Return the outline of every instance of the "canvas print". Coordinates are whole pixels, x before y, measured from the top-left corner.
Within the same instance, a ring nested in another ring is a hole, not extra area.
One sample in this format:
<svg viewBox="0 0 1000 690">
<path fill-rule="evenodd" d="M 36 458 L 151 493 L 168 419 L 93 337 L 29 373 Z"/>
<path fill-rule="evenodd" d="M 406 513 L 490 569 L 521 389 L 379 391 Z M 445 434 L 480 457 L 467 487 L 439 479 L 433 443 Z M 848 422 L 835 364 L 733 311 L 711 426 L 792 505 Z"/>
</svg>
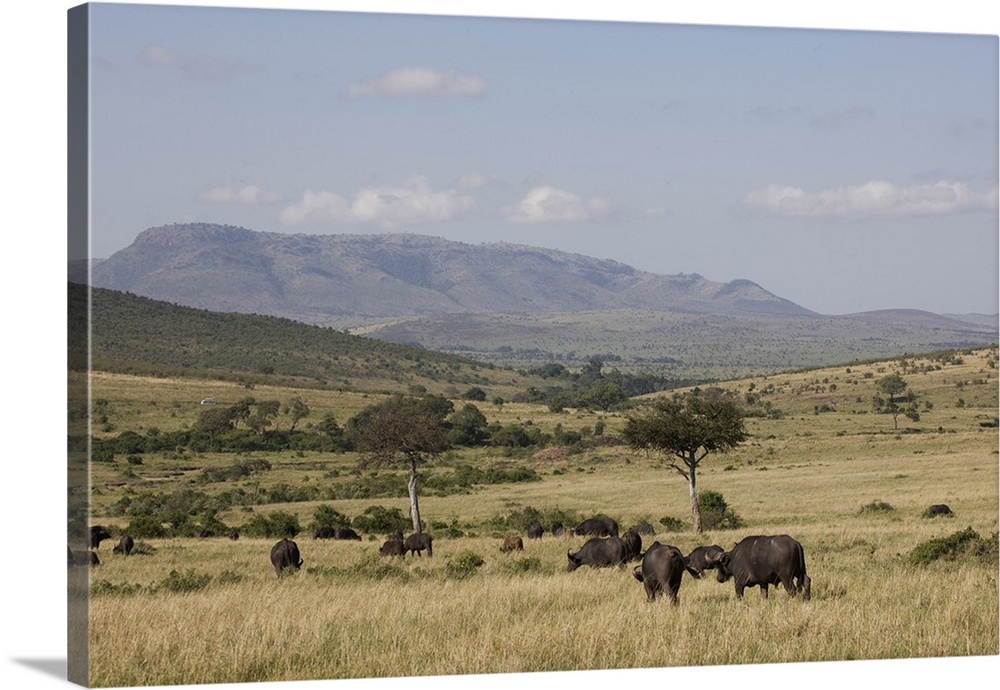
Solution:
<svg viewBox="0 0 1000 690">
<path fill-rule="evenodd" d="M 998 656 L 998 41 L 995 35 L 808 29 L 90 2 L 68 12 L 70 121 L 67 572 L 69 680 L 94 687 L 440 677 L 634 669 L 741 668 L 815 662 Z"/>
</svg>

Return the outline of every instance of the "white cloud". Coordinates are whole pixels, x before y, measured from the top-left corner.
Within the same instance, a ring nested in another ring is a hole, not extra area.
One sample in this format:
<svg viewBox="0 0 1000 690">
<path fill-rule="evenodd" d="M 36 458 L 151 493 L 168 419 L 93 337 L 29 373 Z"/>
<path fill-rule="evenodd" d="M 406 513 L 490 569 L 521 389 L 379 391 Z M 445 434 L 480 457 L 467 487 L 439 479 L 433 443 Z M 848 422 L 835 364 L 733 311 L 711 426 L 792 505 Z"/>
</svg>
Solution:
<svg viewBox="0 0 1000 690">
<path fill-rule="evenodd" d="M 442 72 L 426 68 L 407 67 L 392 71 L 378 77 L 349 85 L 347 92 L 348 97 L 352 100 L 376 96 L 394 96 L 398 97 L 419 96 L 442 96 L 475 97 L 481 96 L 486 90 L 486 81 L 481 77 L 462 74 L 454 71 Z"/>
<path fill-rule="evenodd" d="M 213 81 L 229 79 L 247 71 L 255 71 L 257 67 L 243 61 L 217 56 L 201 54 L 197 55 L 181 55 L 161 45 L 147 45 L 139 53 L 139 62 L 152 67 L 167 67 L 176 70 L 186 78 L 196 81 Z"/>
<path fill-rule="evenodd" d="M 507 216 L 510 221 L 520 223 L 562 222 L 585 221 L 606 213 L 609 207 L 608 201 L 595 197 L 586 200 L 576 194 L 549 186 L 540 186 L 532 189 Z"/>
<path fill-rule="evenodd" d="M 201 201 L 213 203 L 237 203 L 248 204 L 273 203 L 279 200 L 279 195 L 265 192 L 255 185 L 247 185 L 239 188 L 225 186 L 212 188 L 204 191 L 198 196 Z"/>
<path fill-rule="evenodd" d="M 812 193 L 794 187 L 774 185 L 748 193 L 743 200 L 746 204 L 774 215 L 795 217 L 878 216 L 914 216 L 937 215 L 984 208 L 996 208 L 997 196 L 995 189 L 985 194 L 974 194 L 965 183 L 941 181 L 934 184 L 916 185 L 901 187 L 885 181 L 871 181 L 860 185 L 839 187 Z"/>
<path fill-rule="evenodd" d="M 287 225 L 296 225 L 307 221 L 333 225 L 352 224 L 369 224 L 388 229 L 425 222 L 439 222 L 449 220 L 472 206 L 473 200 L 454 189 L 434 191 L 424 177 L 414 177 L 401 187 L 378 187 L 359 190 L 351 202 L 332 192 L 307 190 L 301 201 L 285 208 L 280 217 L 281 222 Z"/>
</svg>

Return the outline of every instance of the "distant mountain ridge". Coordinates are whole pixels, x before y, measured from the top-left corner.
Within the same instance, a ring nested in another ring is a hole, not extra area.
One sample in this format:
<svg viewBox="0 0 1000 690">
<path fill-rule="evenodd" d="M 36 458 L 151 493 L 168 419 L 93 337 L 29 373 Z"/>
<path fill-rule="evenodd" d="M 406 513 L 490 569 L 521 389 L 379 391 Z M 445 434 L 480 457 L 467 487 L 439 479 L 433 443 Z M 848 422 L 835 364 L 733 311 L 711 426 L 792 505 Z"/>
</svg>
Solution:
<svg viewBox="0 0 1000 690">
<path fill-rule="evenodd" d="M 259 232 L 236 226 L 194 223 L 160 226 L 143 231 L 130 246 L 90 266 L 92 285 L 185 305 L 219 311 L 275 315 L 319 325 L 370 322 L 386 318 L 457 313 L 542 313 L 626 309 L 640 309 L 689 313 L 807 317 L 816 314 L 745 279 L 718 283 L 696 274 L 660 275 L 642 271 L 622 263 L 554 250 L 504 243 L 473 245 L 430 236 L 410 234 L 345 235 L 311 235 Z"/>
</svg>

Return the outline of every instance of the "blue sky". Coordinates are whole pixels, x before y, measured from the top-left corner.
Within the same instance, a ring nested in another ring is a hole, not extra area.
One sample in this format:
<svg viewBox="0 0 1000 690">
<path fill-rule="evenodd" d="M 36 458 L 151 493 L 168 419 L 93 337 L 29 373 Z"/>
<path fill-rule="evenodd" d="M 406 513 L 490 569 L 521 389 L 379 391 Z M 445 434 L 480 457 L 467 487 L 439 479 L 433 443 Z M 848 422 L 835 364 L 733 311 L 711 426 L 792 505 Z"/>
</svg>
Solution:
<svg viewBox="0 0 1000 690">
<path fill-rule="evenodd" d="M 324 233 L 418 232 L 470 243 L 502 241 L 556 248 L 622 262 L 656 273 L 697 273 L 721 282 L 744 277 L 810 309 L 831 315 L 899 306 L 951 313 L 998 312 L 997 287 L 997 35 L 718 26 L 621 21 L 429 16 L 298 10 L 100 4 L 92 5 L 92 254 L 106 258 L 148 227 L 191 220 L 235 224 L 263 232 Z"/>
</svg>

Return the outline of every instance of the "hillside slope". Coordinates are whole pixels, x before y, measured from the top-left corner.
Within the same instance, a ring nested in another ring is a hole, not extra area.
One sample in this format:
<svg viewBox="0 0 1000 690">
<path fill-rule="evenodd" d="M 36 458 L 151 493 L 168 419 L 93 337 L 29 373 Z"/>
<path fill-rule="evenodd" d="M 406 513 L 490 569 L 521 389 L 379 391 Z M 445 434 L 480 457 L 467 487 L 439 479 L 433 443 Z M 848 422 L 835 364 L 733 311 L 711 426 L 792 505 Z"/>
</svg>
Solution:
<svg viewBox="0 0 1000 690">
<path fill-rule="evenodd" d="M 806 316 L 813 313 L 748 281 L 712 282 L 696 274 L 666 276 L 644 272 L 624 264 L 564 252 L 509 244 L 468 244 L 413 234 L 353 235 L 298 235 L 258 232 L 234 226 L 187 224 L 150 228 L 139 235 L 133 244 L 92 267 L 92 285 L 217 311 L 270 314 L 321 325 L 354 326 L 386 317 L 457 313 L 538 313 L 631 308 L 694 313 Z"/>
</svg>

